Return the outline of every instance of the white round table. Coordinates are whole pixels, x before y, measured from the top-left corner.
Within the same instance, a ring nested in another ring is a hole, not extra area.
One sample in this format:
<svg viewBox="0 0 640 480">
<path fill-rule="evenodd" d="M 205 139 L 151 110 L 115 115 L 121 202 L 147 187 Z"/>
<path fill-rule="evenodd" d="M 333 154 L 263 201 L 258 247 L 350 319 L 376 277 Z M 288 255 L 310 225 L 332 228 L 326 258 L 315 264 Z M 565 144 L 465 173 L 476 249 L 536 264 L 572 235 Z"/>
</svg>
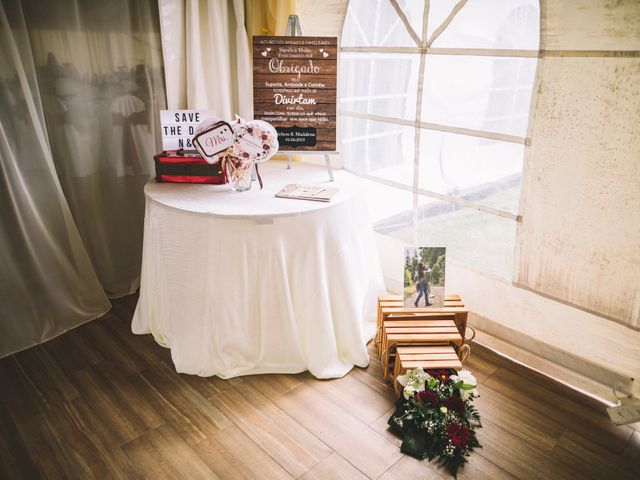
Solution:
<svg viewBox="0 0 640 480">
<path fill-rule="evenodd" d="M 140 294 L 131 329 L 136 334 L 153 334 L 157 342 L 170 349 L 177 372 L 225 378 L 258 373 L 296 373 L 307 370 L 318 378 L 342 377 L 355 365 L 365 367 L 368 363 L 366 344 L 374 334 L 377 296 L 385 290 L 371 224 L 355 177 L 343 171 L 335 172 L 336 182 L 328 183 L 326 169 L 312 165 L 296 165 L 288 171 L 281 162 L 268 162 L 260 167 L 264 183 L 263 191 L 255 181 L 250 191 L 239 193 L 208 185 L 163 184 L 151 181 L 145 186 L 146 208 Z M 275 193 L 288 183 L 327 184 L 341 189 L 330 203 L 276 198 Z"/>
</svg>

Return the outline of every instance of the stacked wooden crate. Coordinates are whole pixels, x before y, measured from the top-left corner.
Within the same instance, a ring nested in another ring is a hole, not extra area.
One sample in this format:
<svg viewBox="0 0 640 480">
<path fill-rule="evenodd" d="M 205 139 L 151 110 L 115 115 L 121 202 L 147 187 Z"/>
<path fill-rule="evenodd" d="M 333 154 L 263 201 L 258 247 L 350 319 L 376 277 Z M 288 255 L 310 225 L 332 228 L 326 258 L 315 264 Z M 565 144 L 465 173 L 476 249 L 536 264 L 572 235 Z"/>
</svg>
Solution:
<svg viewBox="0 0 640 480">
<path fill-rule="evenodd" d="M 449 295 L 445 297 L 444 307 L 404 308 L 402 296 L 394 295 L 378 297 L 378 310 L 377 329 L 375 339 L 383 370 L 384 380 L 392 382 L 398 394 L 402 387 L 395 381 L 397 377 L 414 368 L 433 369 L 462 369 L 462 361 L 468 356 L 469 348 L 465 343 L 468 313 L 459 295 Z"/>
</svg>

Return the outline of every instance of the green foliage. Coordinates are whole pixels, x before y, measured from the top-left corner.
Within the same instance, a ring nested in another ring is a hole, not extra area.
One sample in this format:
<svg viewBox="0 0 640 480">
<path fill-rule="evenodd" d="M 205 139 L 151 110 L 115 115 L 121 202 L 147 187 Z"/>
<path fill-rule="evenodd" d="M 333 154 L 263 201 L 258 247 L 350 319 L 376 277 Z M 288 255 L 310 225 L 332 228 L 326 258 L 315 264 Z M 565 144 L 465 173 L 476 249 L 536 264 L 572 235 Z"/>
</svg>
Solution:
<svg viewBox="0 0 640 480">
<path fill-rule="evenodd" d="M 445 254 L 438 256 L 432 268 L 431 279 L 433 285 L 443 285 L 445 276 Z"/>
<path fill-rule="evenodd" d="M 407 287 L 413 284 L 413 279 L 412 274 L 410 270 L 405 269 L 404 276 L 404 287 Z"/>
<path fill-rule="evenodd" d="M 467 391 L 476 387 L 449 378 L 456 371 L 450 370 L 428 371 L 432 375 L 426 380 L 423 390 L 415 391 L 411 389 L 408 400 L 402 394 L 396 403 L 396 412 L 388 419 L 388 424 L 395 433 L 403 437 L 401 451 L 420 459 L 435 460 L 455 477 L 459 468 L 467 462 L 467 458 L 474 449 L 481 447 L 475 430 L 481 427 L 480 416 L 472 402 L 476 395 L 474 391 L 464 402 L 460 395 L 461 388 Z M 408 383 L 405 392 L 409 388 Z"/>
<path fill-rule="evenodd" d="M 405 256 L 405 270 L 404 285 L 405 287 L 412 283 L 415 276 L 418 263 L 422 263 L 430 266 L 432 270 L 429 282 L 432 285 L 444 285 L 445 273 L 445 254 L 446 250 L 445 247 L 419 247 L 416 256 Z"/>
</svg>

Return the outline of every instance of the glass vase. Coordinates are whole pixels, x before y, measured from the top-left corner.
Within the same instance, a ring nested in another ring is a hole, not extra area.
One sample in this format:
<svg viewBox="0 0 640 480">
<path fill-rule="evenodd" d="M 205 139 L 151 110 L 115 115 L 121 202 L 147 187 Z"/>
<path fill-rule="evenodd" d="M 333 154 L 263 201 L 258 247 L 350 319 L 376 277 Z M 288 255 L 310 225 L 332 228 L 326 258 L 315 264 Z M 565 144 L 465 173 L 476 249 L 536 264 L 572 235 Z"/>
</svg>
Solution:
<svg viewBox="0 0 640 480">
<path fill-rule="evenodd" d="M 252 181 L 253 164 L 237 164 L 232 161 L 227 161 L 224 166 L 227 181 L 231 189 L 238 192 L 246 191 L 251 189 Z"/>
</svg>

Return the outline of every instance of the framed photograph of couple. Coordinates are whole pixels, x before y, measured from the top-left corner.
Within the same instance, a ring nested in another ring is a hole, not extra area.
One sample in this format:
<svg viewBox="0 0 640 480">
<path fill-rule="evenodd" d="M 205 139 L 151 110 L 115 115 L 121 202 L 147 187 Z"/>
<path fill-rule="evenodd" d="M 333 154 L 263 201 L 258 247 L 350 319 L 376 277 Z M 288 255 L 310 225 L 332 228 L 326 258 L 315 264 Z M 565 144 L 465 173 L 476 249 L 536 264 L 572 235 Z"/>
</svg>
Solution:
<svg viewBox="0 0 640 480">
<path fill-rule="evenodd" d="M 436 308 L 443 307 L 445 293 L 446 247 L 405 247 L 404 280 L 404 307 L 432 307 Z"/>
</svg>

